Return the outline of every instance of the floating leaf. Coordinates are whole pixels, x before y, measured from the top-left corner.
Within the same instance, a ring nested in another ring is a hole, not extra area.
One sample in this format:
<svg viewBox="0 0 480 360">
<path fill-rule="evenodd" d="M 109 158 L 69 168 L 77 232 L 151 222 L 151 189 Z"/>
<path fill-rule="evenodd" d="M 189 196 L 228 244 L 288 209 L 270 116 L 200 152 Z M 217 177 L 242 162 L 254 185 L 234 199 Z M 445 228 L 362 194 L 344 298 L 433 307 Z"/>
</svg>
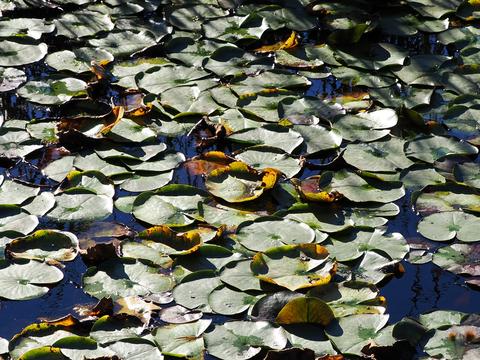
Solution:
<svg viewBox="0 0 480 360">
<path fill-rule="evenodd" d="M 383 314 L 385 311 L 385 298 L 378 296 L 378 290 L 370 284 L 359 282 L 346 282 L 342 283 L 331 283 L 314 288 L 309 291 L 308 295 L 316 297 L 327 303 L 333 312 L 335 318 L 343 317 L 358 314 Z"/>
<path fill-rule="evenodd" d="M 236 235 L 236 240 L 248 249 L 255 251 L 265 251 L 271 248 L 277 247 L 285 245 L 290 245 L 310 243 L 315 240 L 315 233 L 307 224 L 286 219 L 280 219 L 260 218 L 252 222 L 246 222 L 239 225 Z"/>
<path fill-rule="evenodd" d="M 159 293 L 170 290 L 174 285 L 173 277 L 159 273 L 157 269 L 143 264 L 137 261 L 132 263 L 113 259 L 102 263 L 97 267 L 90 268 L 83 276 L 83 287 L 85 292 L 100 299 L 104 297 L 111 297 L 115 299 L 122 297 L 146 295 Z"/>
<path fill-rule="evenodd" d="M 77 237 L 72 233 L 55 230 L 39 230 L 34 233 L 26 237 L 16 239 L 9 243 L 7 247 L 7 251 L 12 257 L 17 258 L 41 260 L 49 259 L 59 261 L 72 261 L 76 256 L 79 249 L 79 245 Z"/>
<path fill-rule="evenodd" d="M 263 253 L 257 253 L 253 258 L 251 265 L 251 270 L 260 280 L 279 285 L 293 291 L 298 289 L 311 287 L 321 285 L 329 282 L 335 272 L 336 268 L 334 263 L 327 261 L 328 255 L 328 251 L 324 247 L 314 244 L 304 244 L 300 245 L 287 245 L 280 247 L 270 249 Z"/>
<path fill-rule="evenodd" d="M 66 78 L 59 80 L 55 80 L 29 81 L 17 91 L 18 95 L 25 98 L 30 101 L 41 104 L 48 105 L 57 105 L 65 103 L 74 97 L 86 95 L 87 84 L 81 80 L 73 78 Z"/>
<path fill-rule="evenodd" d="M 143 231 L 138 234 L 139 238 L 144 239 L 143 243 L 161 253 L 171 255 L 185 255 L 195 251 L 201 246 L 201 237 L 196 233 L 182 233 L 178 234 L 174 232 L 169 228 L 165 226 L 156 226 Z"/>
<path fill-rule="evenodd" d="M 318 323 L 326 327 L 334 318 L 334 314 L 327 304 L 317 298 L 306 296 L 308 297 L 299 297 L 290 301 L 281 309 L 276 318 L 276 322 L 280 324 Z"/>
<path fill-rule="evenodd" d="M 473 155 L 478 153 L 478 149 L 471 145 L 465 142 L 456 140 L 449 137 L 432 136 L 414 140 L 408 144 L 405 150 L 407 156 L 416 158 L 423 161 L 430 163 L 450 155 Z"/>
<path fill-rule="evenodd" d="M 190 358 L 201 357 L 204 350 L 204 341 L 202 335 L 210 325 L 212 320 L 202 319 L 192 323 L 168 325 L 163 327 L 156 328 L 153 333 L 154 340 L 161 350 L 163 354 L 178 357 L 185 357 Z"/>
<path fill-rule="evenodd" d="M 233 141 L 253 145 L 264 145 L 280 149 L 288 153 L 292 153 L 304 140 L 298 132 L 288 129 L 277 127 L 261 127 L 263 128 L 248 129 L 232 134 L 227 138 Z"/>
<path fill-rule="evenodd" d="M 337 119 L 332 126 L 335 129 L 340 133 L 343 138 L 351 141 L 358 140 L 366 142 L 377 140 L 387 136 L 390 132 L 390 128 L 396 125 L 398 121 L 398 117 L 394 110 L 387 108 L 371 112 L 361 113 L 354 115 L 346 115 Z"/>
<path fill-rule="evenodd" d="M 340 261 L 350 261 L 358 258 L 367 251 L 375 251 L 381 254 L 385 254 L 392 259 L 401 260 L 409 252 L 409 247 L 403 236 L 399 233 L 385 234 L 385 230 L 375 229 L 373 232 L 369 231 L 360 231 L 356 230 L 344 235 L 335 235 L 332 239 L 332 245 L 326 245 L 330 255 Z"/>
<path fill-rule="evenodd" d="M 472 242 L 480 240 L 480 236 L 476 230 L 480 225 L 480 217 L 457 211 L 453 211 L 451 212 L 443 212 L 430 215 L 421 220 L 418 226 L 419 233 L 431 240 L 438 241 L 447 241 L 456 238 L 464 242 Z"/>
<path fill-rule="evenodd" d="M 414 163 L 406 157 L 404 153 L 404 147 L 405 141 L 397 138 L 392 138 L 375 142 L 356 144 L 348 144 L 344 153 L 343 152 L 343 157 L 347 163 L 361 170 L 368 171 L 393 172 L 399 169 L 407 168 Z"/>
<path fill-rule="evenodd" d="M 47 53 L 48 46 L 44 43 L 41 43 L 37 45 L 33 44 L 23 43 L 13 41 L 3 40 L 0 45 L 0 66 L 19 66 L 28 64 L 33 63 L 40 60 L 44 58 Z"/>
<path fill-rule="evenodd" d="M 473 339 L 477 339 L 480 335 L 480 329 L 476 326 L 462 325 L 460 326 L 453 326 L 446 330 L 436 330 L 434 334 L 425 345 L 424 351 L 431 356 L 440 357 L 443 359 L 465 359 L 478 357 L 480 354 L 480 349 Z"/>
<path fill-rule="evenodd" d="M 447 246 L 440 249 L 434 254 L 433 259 L 434 263 L 442 268 L 457 274 L 463 274 L 476 276 L 480 275 L 480 266 L 477 262 L 478 254 L 480 250 L 480 245 L 476 244 L 471 245 L 467 244 L 455 244 L 453 245 Z"/>
<path fill-rule="evenodd" d="M 232 315 L 239 314 L 245 311 L 255 304 L 258 299 L 258 296 L 249 295 L 249 294 L 233 290 L 227 287 L 223 286 L 216 289 L 211 292 L 208 298 L 208 302 L 213 312 L 218 314 L 225 315 Z"/>
<path fill-rule="evenodd" d="M 287 345 L 287 339 L 282 327 L 275 327 L 264 321 L 251 322 L 245 321 L 233 321 L 228 322 L 223 325 L 217 325 L 213 331 L 205 334 L 206 348 L 210 354 L 224 360 L 242 360 L 252 358 L 260 352 L 262 347 L 281 350 Z"/>
<path fill-rule="evenodd" d="M 232 162 L 227 167 L 214 170 L 207 176 L 205 183 L 207 190 L 214 195 L 232 203 L 251 201 L 261 196 L 265 190 L 271 189 L 275 185 L 277 178 L 277 172 L 272 169 L 266 169 L 260 173 L 241 162 Z"/>
<path fill-rule="evenodd" d="M 388 315 L 362 314 L 339 318 L 338 323 L 332 323 L 326 330 L 327 335 L 341 353 L 362 356 L 362 349 L 368 345 L 375 345 L 375 340 L 378 335 L 380 330 L 385 326 L 388 320 Z"/>
<path fill-rule="evenodd" d="M 27 300 L 37 298 L 46 294 L 49 290 L 48 285 L 57 283 L 63 279 L 63 272 L 56 267 L 32 260 L 25 264 L 12 264 L 0 269 L 0 297 L 11 300 Z"/>
<path fill-rule="evenodd" d="M 173 295 L 176 303 L 190 309 L 200 310 L 204 312 L 210 312 L 212 311 L 209 305 L 208 297 L 211 292 L 221 284 L 220 280 L 214 276 L 213 272 L 205 271 L 203 272 L 193 273 L 189 276 L 190 278 L 183 279 L 182 283 L 176 286 L 173 291 Z"/>
<path fill-rule="evenodd" d="M 23 83 L 27 80 L 25 73 L 23 71 L 13 68 L 0 68 L 0 92 L 4 92 L 16 89 Z"/>
</svg>

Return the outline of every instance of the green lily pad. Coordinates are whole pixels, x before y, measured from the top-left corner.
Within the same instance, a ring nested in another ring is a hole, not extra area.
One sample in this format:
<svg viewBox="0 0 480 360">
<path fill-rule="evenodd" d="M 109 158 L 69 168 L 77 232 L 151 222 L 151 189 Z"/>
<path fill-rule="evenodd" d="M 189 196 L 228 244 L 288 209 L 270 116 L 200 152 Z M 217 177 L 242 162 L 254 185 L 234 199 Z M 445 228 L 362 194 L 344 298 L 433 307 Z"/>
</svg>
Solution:
<svg viewBox="0 0 480 360">
<path fill-rule="evenodd" d="M 101 220 L 106 218 L 113 212 L 113 202 L 111 197 L 105 195 L 85 194 L 68 194 L 65 193 L 55 196 L 56 205 L 46 216 L 51 219 L 59 222 L 80 221 L 84 221 Z"/>
<path fill-rule="evenodd" d="M 214 313 L 228 316 L 242 313 L 254 305 L 257 301 L 259 297 L 247 294 L 242 292 L 236 291 L 224 286 L 222 286 L 212 291 L 209 295 L 208 299 L 209 305 Z"/>
<path fill-rule="evenodd" d="M 10 180 L 3 180 L 3 176 L 0 176 L 0 205 L 19 205 L 23 203 L 27 200 L 35 196 L 39 193 L 40 189 L 38 188 L 27 186 L 17 182 Z"/>
<path fill-rule="evenodd" d="M 36 62 L 44 58 L 47 53 L 48 48 L 45 43 L 35 44 L 22 43 L 8 40 L 3 40 L 0 46 L 0 66 L 19 66 L 28 64 Z"/>
<path fill-rule="evenodd" d="M 235 237 L 237 241 L 247 248 L 253 251 L 265 251 L 271 248 L 288 245 L 311 243 L 315 240 L 315 233 L 307 224 L 287 219 L 282 219 L 260 218 L 252 222 L 248 222 L 240 224 Z"/>
<path fill-rule="evenodd" d="M 449 137 L 432 136 L 414 140 L 408 143 L 405 151 L 407 156 L 416 158 L 423 161 L 430 163 L 450 155 L 474 155 L 478 153 L 478 149 L 475 147 L 465 142 L 456 140 Z"/>
<path fill-rule="evenodd" d="M 476 326 L 466 325 L 461 325 L 459 326 L 453 326 L 446 330 L 436 330 L 434 334 L 425 345 L 424 351 L 431 356 L 439 357 L 442 359 L 473 359 L 480 356 L 480 347 L 476 343 L 471 341 L 470 339 L 474 339 L 480 336 L 480 328 Z"/>
<path fill-rule="evenodd" d="M 73 233 L 55 230 L 39 230 L 34 233 L 26 237 L 15 239 L 7 245 L 7 250 L 13 258 L 17 258 L 41 260 L 45 260 L 49 259 L 57 261 L 70 261 L 74 260 L 79 250 L 79 244 L 77 238 Z"/>
<path fill-rule="evenodd" d="M 373 231 L 360 231 L 356 230 L 341 236 L 335 235 L 332 239 L 332 245 L 325 245 L 332 257 L 339 261 L 349 261 L 357 259 L 365 253 L 372 251 L 388 255 L 388 257 L 394 260 L 402 260 L 409 250 L 409 247 L 404 237 L 399 233 L 395 233 L 385 234 L 385 230 L 376 229 Z"/>
<path fill-rule="evenodd" d="M 0 21 L 0 37 L 29 37 L 37 40 L 41 38 L 42 34 L 50 33 L 54 31 L 55 27 L 54 25 L 42 19 L 28 18 L 17 18 L 13 19 L 7 19 Z"/>
<path fill-rule="evenodd" d="M 308 293 L 309 296 L 317 297 L 327 303 L 333 312 L 335 318 L 339 318 L 357 314 L 383 314 L 385 311 L 385 299 L 379 296 L 378 290 L 369 284 L 358 282 L 346 282 L 342 283 L 331 283 L 311 289 Z"/>
<path fill-rule="evenodd" d="M 63 15 L 54 21 L 54 23 L 57 29 L 57 34 L 73 39 L 92 36 L 100 32 L 113 30 L 114 24 L 108 15 L 97 12 L 86 10 L 81 10 L 76 12 L 63 14 Z"/>
<path fill-rule="evenodd" d="M 57 283 L 63 279 L 63 272 L 56 267 L 47 264 L 31 260 L 25 264 L 12 264 L 0 269 L 0 297 L 11 300 L 26 300 L 38 298 L 46 294 L 49 290 L 48 285 Z"/>
<path fill-rule="evenodd" d="M 439 189 L 437 191 L 429 192 L 422 192 L 418 197 L 415 204 L 415 208 L 420 214 L 425 215 L 438 212 L 444 212 L 461 210 L 475 212 L 480 212 L 480 205 L 479 207 L 480 196 L 473 193 L 464 193 L 457 191 L 449 191 L 443 188 L 444 192 Z"/>
<path fill-rule="evenodd" d="M 343 157 L 347 163 L 361 170 L 369 171 L 392 172 L 402 169 L 407 168 L 414 163 L 406 157 L 404 153 L 404 149 L 405 141 L 400 139 L 391 137 L 391 138 L 369 143 L 353 144 L 348 144 L 344 153 L 343 152 Z"/>
<path fill-rule="evenodd" d="M 430 215 L 421 220 L 418 226 L 419 233 L 431 240 L 438 241 L 447 241 L 456 238 L 464 242 L 471 242 L 480 241 L 480 236 L 477 230 L 480 225 L 480 218 L 473 215 L 457 211 L 452 211 L 450 212 L 442 212 Z"/>
<path fill-rule="evenodd" d="M 477 276 L 480 275 L 480 266 L 477 262 L 477 257 L 480 250 L 480 244 L 456 244 L 440 248 L 433 256 L 433 263 L 434 263 L 444 269 L 457 274 L 461 274 Z"/>
<path fill-rule="evenodd" d="M 138 219 L 147 223 L 155 225 L 178 226 L 188 225 L 193 223 L 194 219 L 188 215 L 194 216 L 197 212 L 199 203 L 202 203 L 205 199 L 207 194 L 199 189 L 190 186 L 182 185 L 167 185 L 162 188 L 154 192 L 146 192 L 141 194 L 134 200 L 132 213 Z"/>
<path fill-rule="evenodd" d="M 200 310 L 204 312 L 213 312 L 210 307 L 208 298 L 210 293 L 216 288 L 221 285 L 219 278 L 215 276 L 212 271 L 201 271 L 199 272 L 195 272 L 183 279 L 181 283 L 174 288 L 173 295 L 176 303 L 181 305 L 189 309 L 193 309 Z"/>
<path fill-rule="evenodd" d="M 338 131 L 344 139 L 352 141 L 359 140 L 366 142 L 377 140 L 386 136 L 390 133 L 389 129 L 397 124 L 398 117 L 394 110 L 387 108 L 371 112 L 361 113 L 354 115 L 346 115 L 337 119 L 332 126 L 332 127 Z"/>
<path fill-rule="evenodd" d="M 250 261 L 246 260 L 244 261 L 232 262 L 226 265 L 223 269 L 220 274 L 220 279 L 225 283 L 233 287 L 242 291 L 255 290 L 262 290 L 260 281 L 250 269 Z"/>
<path fill-rule="evenodd" d="M 12 206 L 0 205 L 0 234 L 4 235 L 5 234 L 13 233 L 15 236 L 28 234 L 36 228 L 39 222 L 37 216 L 30 214 L 24 211 L 18 206 Z"/>
<path fill-rule="evenodd" d="M 288 178 L 295 176 L 300 171 L 302 167 L 299 160 L 292 158 L 282 151 L 276 148 L 264 147 L 251 147 L 235 156 L 237 159 L 249 165 L 257 170 L 262 170 L 268 168 L 273 168 L 283 173 Z"/>
<path fill-rule="evenodd" d="M 475 187 L 476 189 L 480 188 L 480 170 L 478 164 L 472 163 L 465 163 L 463 164 L 456 164 L 454 170 L 454 174 L 457 181 L 464 183 L 469 186 Z"/>
<path fill-rule="evenodd" d="M 280 350 L 286 346 L 287 340 L 285 333 L 281 327 L 275 327 L 264 321 L 251 322 L 247 321 L 234 321 L 228 322 L 223 325 L 217 325 L 213 331 L 204 335 L 207 351 L 212 355 L 225 360 L 243 360 L 251 358 L 258 354 L 263 347 Z"/>
<path fill-rule="evenodd" d="M 337 323 L 332 323 L 326 330 L 327 335 L 342 354 L 347 354 L 360 356 L 364 355 L 361 350 L 368 345 L 375 345 L 375 340 L 378 335 L 380 330 L 385 326 L 388 320 L 388 315 L 374 314 L 359 314 L 346 317 L 340 318 Z"/>
<path fill-rule="evenodd" d="M 143 328 L 143 323 L 137 317 L 126 317 L 115 315 L 103 315 L 94 322 L 90 330 L 90 337 L 98 343 L 103 345 L 118 341 L 139 338 L 139 336 L 142 332 Z"/>
<path fill-rule="evenodd" d="M 110 62 L 113 61 L 113 55 L 102 49 L 96 49 L 85 47 L 86 48 L 81 48 L 56 52 L 49 54 L 45 59 L 46 64 L 55 69 L 60 71 L 65 70 L 75 73 L 81 73 L 90 71 L 92 66 L 91 62 L 100 63 Z"/>
<path fill-rule="evenodd" d="M 146 49 L 155 45 L 156 45 L 156 40 L 154 35 L 148 31 L 135 32 L 129 31 L 125 31 L 121 32 L 110 32 L 106 37 L 102 38 L 88 40 L 89 45 L 96 48 L 100 48 L 106 51 L 116 57 L 121 57 L 128 56 Z"/>
<path fill-rule="evenodd" d="M 66 78 L 59 80 L 53 80 L 51 79 L 39 81 L 30 81 L 16 91 L 18 95 L 25 98 L 30 101 L 41 104 L 48 105 L 57 105 L 65 103 L 74 97 L 83 96 L 87 94 L 86 90 L 88 86 L 84 81 L 74 78 Z"/>
<path fill-rule="evenodd" d="M 13 90 L 19 87 L 23 83 L 27 80 L 25 73 L 21 70 L 14 68 L 0 68 L 0 92 L 4 92 Z"/>
<path fill-rule="evenodd" d="M 296 131 L 279 127 L 261 127 L 263 128 L 247 129 L 232 134 L 228 137 L 231 141 L 252 145 L 264 145 L 280 149 L 288 153 L 292 153 L 303 141 L 302 136 Z"/>
<path fill-rule="evenodd" d="M 104 297 L 120 298 L 135 295 L 147 295 L 161 293 L 165 291 L 171 290 L 174 285 L 173 277 L 159 273 L 156 268 L 138 262 L 125 262 L 117 259 L 113 259 L 102 263 L 97 267 L 89 268 L 83 277 L 83 288 L 85 292 L 100 299 Z"/>
<path fill-rule="evenodd" d="M 169 66 L 165 66 L 157 69 L 152 69 L 148 72 L 142 73 L 137 78 L 137 83 L 138 87 L 154 94 L 160 94 L 167 90 L 180 86 L 189 86 L 194 85 L 197 81 L 206 77 L 208 73 L 195 67 L 175 66 L 173 67 Z"/>
<path fill-rule="evenodd" d="M 205 347 L 202 335 L 211 324 L 212 320 L 202 319 L 192 323 L 182 324 L 174 324 L 156 328 L 153 332 L 154 341 L 161 350 L 164 355 L 179 357 L 194 358 L 199 358 L 202 356 Z"/>
<path fill-rule="evenodd" d="M 59 348 L 61 353 L 70 359 L 75 360 L 81 360 L 87 358 L 93 358 L 113 356 L 113 352 L 106 348 L 100 347 L 95 340 L 89 337 L 77 336 L 71 336 L 69 337 L 65 337 L 58 340 L 52 345 L 55 348 Z"/>
<path fill-rule="evenodd" d="M 164 360 L 161 353 L 157 346 L 155 346 L 152 342 L 144 340 L 130 339 L 126 339 L 124 340 L 115 342 L 109 345 L 108 349 L 112 351 L 120 358 L 127 358 L 133 360 L 148 360 L 152 359 Z"/>
</svg>

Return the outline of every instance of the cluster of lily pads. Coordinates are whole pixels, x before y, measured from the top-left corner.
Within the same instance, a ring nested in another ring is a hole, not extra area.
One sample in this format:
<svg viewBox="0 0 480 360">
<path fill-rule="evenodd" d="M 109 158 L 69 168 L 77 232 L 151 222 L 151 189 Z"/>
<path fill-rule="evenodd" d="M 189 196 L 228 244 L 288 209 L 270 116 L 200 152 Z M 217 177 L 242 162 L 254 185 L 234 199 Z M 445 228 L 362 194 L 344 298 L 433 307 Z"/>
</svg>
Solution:
<svg viewBox="0 0 480 360">
<path fill-rule="evenodd" d="M 345 1 L 139 0 L 127 2 L 115 0 L 0 0 L 0 88 L 4 109 L 0 115 L 0 293 L 3 302 L 39 298 L 61 282 L 68 264 L 79 256 L 89 267 L 81 279 L 84 292 L 99 301 L 94 307 L 78 306 L 63 318 L 29 325 L 8 341 L 0 338 L 0 354 L 7 353 L 13 359 L 81 359 L 86 358 L 161 359 L 164 355 L 197 359 L 207 355 L 223 359 L 277 358 L 336 359 L 353 356 L 393 359 L 400 352 L 413 356 L 416 348 L 434 359 L 472 359 L 480 357 L 478 315 L 440 310 L 391 324 L 379 288 L 394 275 L 402 275 L 404 259 L 418 265 L 430 262 L 463 277 L 473 287 L 480 285 L 480 240 L 479 91 L 480 5 L 474 0 L 378 1 L 354 0 Z M 416 243 L 388 229 L 389 221 L 400 213 L 399 199 L 421 215 L 417 230 L 425 240 Z M 130 228 L 114 222 L 117 215 L 131 219 Z M 84 226 L 95 229 L 94 236 L 80 236 Z"/>
</svg>

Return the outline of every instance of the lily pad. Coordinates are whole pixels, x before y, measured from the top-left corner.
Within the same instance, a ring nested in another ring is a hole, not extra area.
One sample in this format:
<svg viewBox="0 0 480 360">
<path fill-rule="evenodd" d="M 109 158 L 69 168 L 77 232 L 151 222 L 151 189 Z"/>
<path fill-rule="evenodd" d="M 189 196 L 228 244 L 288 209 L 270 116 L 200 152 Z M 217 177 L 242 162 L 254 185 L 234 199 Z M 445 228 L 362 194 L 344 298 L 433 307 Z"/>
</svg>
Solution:
<svg viewBox="0 0 480 360">
<path fill-rule="evenodd" d="M 341 353 L 346 354 L 361 356 L 363 355 L 362 350 L 366 345 L 374 345 L 376 337 L 379 335 L 379 331 L 385 326 L 388 320 L 388 315 L 374 314 L 359 314 L 341 318 L 336 322 L 332 323 L 326 330 L 327 335 Z"/>
<path fill-rule="evenodd" d="M 77 237 L 73 233 L 54 230 L 39 230 L 34 233 L 26 237 L 15 239 L 7 245 L 7 250 L 12 257 L 17 258 L 41 260 L 72 261 L 76 256 L 79 249 L 79 245 Z"/>
<path fill-rule="evenodd" d="M 387 136 L 390 132 L 390 128 L 396 125 L 398 121 L 398 117 L 394 110 L 387 108 L 371 112 L 361 113 L 354 115 L 346 115 L 337 119 L 332 126 L 332 127 L 338 131 L 344 139 L 352 141 L 359 140 L 366 142 L 377 140 Z"/>
<path fill-rule="evenodd" d="M 8 40 L 3 40 L 0 46 L 0 66 L 19 66 L 28 64 L 36 62 L 44 58 L 47 53 L 48 49 L 47 45 L 45 43 L 35 44 L 22 43 Z"/>
<path fill-rule="evenodd" d="M 37 298 L 46 294 L 50 288 L 46 286 L 57 283 L 63 279 L 63 272 L 56 267 L 32 260 L 25 264 L 12 264 L 0 269 L 0 297 L 11 300 L 27 300 Z"/>
<path fill-rule="evenodd" d="M 202 319 L 192 323 L 167 325 L 167 326 L 156 328 L 153 333 L 154 340 L 161 350 L 163 354 L 178 357 L 185 357 L 190 358 L 201 357 L 204 350 L 204 341 L 202 335 L 211 324 L 212 320 Z"/>
<path fill-rule="evenodd" d="M 213 331 L 204 335 L 207 351 L 212 355 L 225 360 L 242 360 L 251 358 L 258 354 L 263 347 L 280 350 L 286 346 L 287 342 L 287 338 L 282 328 L 273 326 L 267 322 L 261 321 L 256 322 L 242 321 L 227 322 L 223 325 L 217 325 Z"/>
<path fill-rule="evenodd" d="M 277 172 L 272 169 L 266 169 L 260 173 L 241 162 L 232 162 L 227 167 L 214 170 L 208 175 L 205 181 L 205 186 L 210 193 L 227 201 L 233 203 L 251 201 L 261 196 L 265 190 L 271 189 L 275 185 L 277 178 Z"/>
<path fill-rule="evenodd" d="M 324 247 L 314 244 L 304 244 L 300 245 L 287 245 L 270 249 L 263 253 L 257 253 L 253 258 L 251 265 L 251 270 L 260 280 L 281 286 L 293 291 L 298 289 L 316 286 L 327 283 L 330 281 L 335 272 L 336 267 L 334 263 L 328 261 L 328 251 Z"/>
<path fill-rule="evenodd" d="M 90 268 L 83 277 L 83 287 L 85 292 L 100 299 L 104 297 L 120 298 L 135 295 L 147 295 L 160 293 L 170 290 L 174 285 L 173 277 L 159 273 L 157 269 L 143 264 L 139 262 L 129 262 L 113 259 L 102 263 L 97 267 Z"/>
<path fill-rule="evenodd" d="M 236 240 L 249 249 L 255 251 L 265 251 L 271 248 L 277 247 L 285 245 L 290 245 L 310 243 L 315 240 L 315 232 L 306 224 L 287 219 L 280 219 L 260 218 L 252 222 L 242 223 L 237 229 Z"/>
<path fill-rule="evenodd" d="M 480 218 L 473 215 L 457 211 L 452 211 L 450 212 L 443 212 L 430 215 L 421 220 L 418 226 L 419 233 L 431 240 L 438 241 L 447 241 L 456 238 L 464 242 L 469 242 L 480 241 L 480 236 L 477 230 L 480 225 Z"/>
<path fill-rule="evenodd" d="M 450 155 L 474 155 L 478 153 L 478 149 L 475 147 L 465 142 L 456 140 L 449 137 L 432 136 L 414 140 L 408 144 L 405 150 L 407 156 L 416 158 L 423 161 L 430 163 Z"/>
<path fill-rule="evenodd" d="M 480 267 L 477 263 L 476 259 L 480 250 L 480 245 L 476 244 L 453 244 L 453 245 L 444 247 L 438 250 L 433 257 L 433 262 L 442 268 L 457 274 L 461 274 L 477 276 L 480 275 Z"/>
<path fill-rule="evenodd" d="M 348 144 L 343 155 L 345 161 L 349 164 L 361 170 L 370 171 L 389 172 L 393 172 L 399 169 L 407 168 L 414 163 L 406 157 L 404 153 L 404 149 L 405 141 L 397 138 L 392 138 L 375 142 L 356 144 Z"/>
<path fill-rule="evenodd" d="M 84 81 L 74 78 L 65 78 L 60 80 L 55 80 L 29 81 L 17 91 L 18 95 L 25 98 L 30 101 L 41 104 L 48 105 L 57 105 L 65 103 L 74 97 L 87 95 L 86 91 L 88 86 Z"/>
</svg>

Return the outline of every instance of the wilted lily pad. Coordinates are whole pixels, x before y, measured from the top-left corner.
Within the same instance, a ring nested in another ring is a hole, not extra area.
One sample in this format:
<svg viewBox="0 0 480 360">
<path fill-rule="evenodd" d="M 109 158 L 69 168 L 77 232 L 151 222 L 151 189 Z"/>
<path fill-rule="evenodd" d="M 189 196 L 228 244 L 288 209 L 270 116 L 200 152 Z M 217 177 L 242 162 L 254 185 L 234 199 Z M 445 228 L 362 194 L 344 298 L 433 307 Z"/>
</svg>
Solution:
<svg viewBox="0 0 480 360">
<path fill-rule="evenodd" d="M 301 245 L 286 245 L 281 247 L 273 248 L 263 253 L 257 253 L 253 258 L 251 265 L 252 271 L 260 280 L 279 285 L 293 291 L 298 289 L 311 287 L 321 285 L 329 282 L 335 272 L 336 267 L 334 263 L 327 261 L 328 255 L 328 251 L 324 247 L 314 244 L 305 244 Z"/>
<path fill-rule="evenodd" d="M 232 203 L 250 201 L 255 199 L 262 195 L 264 191 L 272 188 L 276 182 L 277 176 L 277 172 L 272 169 L 266 169 L 262 172 L 258 172 L 241 162 L 234 162 L 223 168 L 214 170 L 207 176 L 205 184 L 208 191 L 214 195 Z"/>
</svg>

